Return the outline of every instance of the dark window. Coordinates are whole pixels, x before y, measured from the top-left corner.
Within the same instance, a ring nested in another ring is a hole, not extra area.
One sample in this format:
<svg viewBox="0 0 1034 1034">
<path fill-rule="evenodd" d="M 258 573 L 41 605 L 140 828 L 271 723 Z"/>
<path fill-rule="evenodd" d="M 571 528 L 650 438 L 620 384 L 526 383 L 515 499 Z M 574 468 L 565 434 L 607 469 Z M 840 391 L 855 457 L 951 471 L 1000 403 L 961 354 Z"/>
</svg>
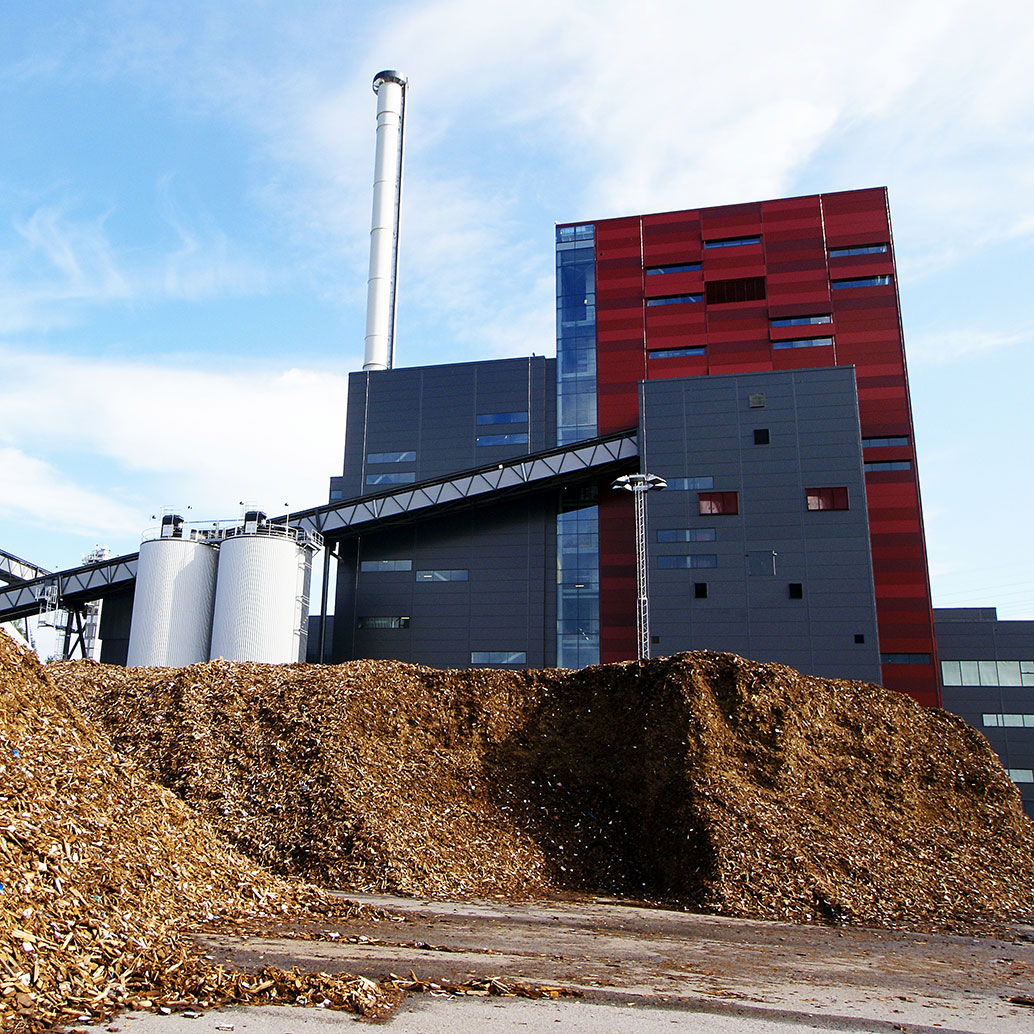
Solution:
<svg viewBox="0 0 1034 1034">
<path fill-rule="evenodd" d="M 704 296 L 700 293 L 691 293 L 672 296 L 653 298 L 647 299 L 646 303 L 648 307 L 672 305 L 690 303 L 699 303 Z"/>
<path fill-rule="evenodd" d="M 712 249 L 752 245 L 760 244 L 762 238 L 758 235 L 746 236 L 712 240 L 704 242 L 704 249 Z"/>
<path fill-rule="evenodd" d="M 517 432 L 519 433 L 488 435 L 477 436 L 475 444 L 479 447 L 486 446 L 498 446 L 516 444 L 528 444 L 528 432 Z"/>
<path fill-rule="evenodd" d="M 700 515 L 733 515 L 738 513 L 738 492 L 726 492 L 701 492 L 698 497 L 698 511 Z"/>
<path fill-rule="evenodd" d="M 927 653 L 880 654 L 881 664 L 931 664 L 931 655 Z"/>
<path fill-rule="evenodd" d="M 699 356 L 705 354 L 705 347 L 701 346 L 689 346 L 685 347 L 648 351 L 648 359 L 670 358 L 688 356 Z"/>
<path fill-rule="evenodd" d="M 694 555 L 670 555 L 658 557 L 658 569 L 679 569 L 712 568 L 717 567 L 717 556 L 713 554 L 698 554 Z"/>
<path fill-rule="evenodd" d="M 658 645 L 660 642 L 660 637 L 656 635 L 651 635 L 650 639 L 651 645 Z"/>
<path fill-rule="evenodd" d="M 865 635 L 857 632 L 854 636 L 854 640 L 855 644 L 865 644 Z"/>
<path fill-rule="evenodd" d="M 669 491 L 674 490 L 691 490 L 708 489 L 713 488 L 713 476 L 697 476 L 695 477 L 675 477 L 667 479 L 667 488 Z"/>
<path fill-rule="evenodd" d="M 365 482 L 367 486 L 403 484 L 413 483 L 416 476 L 414 472 L 393 472 L 391 473 L 371 473 L 366 475 Z"/>
<path fill-rule="evenodd" d="M 366 616 L 368 617 L 358 617 L 357 624 L 358 629 L 400 629 L 409 627 L 410 620 L 409 616 Z"/>
<path fill-rule="evenodd" d="M 892 281 L 890 275 L 880 275 L 871 277 L 836 280 L 832 281 L 831 285 L 833 289 L 843 289 L 858 288 L 872 286 L 882 286 L 889 285 Z"/>
<path fill-rule="evenodd" d="M 406 559 L 384 559 L 382 560 L 372 560 L 362 561 L 359 569 L 363 572 L 391 572 L 412 571 L 412 560 Z"/>
<path fill-rule="evenodd" d="M 418 570 L 415 575 L 416 582 L 433 582 L 464 581 L 468 581 L 468 571 L 465 569 L 435 569 L 431 570 Z"/>
<path fill-rule="evenodd" d="M 706 599 L 708 596 L 708 583 L 704 582 L 694 582 L 694 598 L 699 599 Z"/>
<path fill-rule="evenodd" d="M 749 277 L 739 279 L 716 281 L 712 281 L 706 284 L 706 299 L 708 304 L 723 304 L 761 300 L 765 300 L 766 294 L 764 277 Z"/>
<path fill-rule="evenodd" d="M 904 471 L 911 470 L 911 461 L 901 460 L 903 461 L 877 461 L 864 463 L 864 471 L 869 472 L 894 471 Z"/>
<path fill-rule="evenodd" d="M 907 436 L 896 436 L 892 437 L 876 437 L 862 438 L 862 444 L 864 448 L 909 446 L 909 439 Z"/>
<path fill-rule="evenodd" d="M 888 244 L 877 244 L 857 246 L 833 247 L 829 248 L 829 254 L 830 258 L 872 254 L 888 253 L 889 248 Z"/>
<path fill-rule="evenodd" d="M 788 595 L 790 599 L 803 599 L 803 583 L 788 583 Z"/>
<path fill-rule="evenodd" d="M 406 451 L 375 453 L 368 454 L 367 461 L 373 464 L 403 462 L 414 462 L 416 455 L 415 451 L 409 450 Z"/>
<path fill-rule="evenodd" d="M 476 419 L 477 425 L 486 425 L 516 423 L 526 423 L 528 420 L 528 413 L 525 411 L 521 412 L 508 412 L 477 414 Z"/>
<path fill-rule="evenodd" d="M 658 275 L 696 271 L 701 269 L 701 262 L 686 263 L 650 267 L 646 269 L 646 275 Z"/>
<path fill-rule="evenodd" d="M 342 490 L 335 489 L 330 491 L 329 498 L 331 501 L 340 500 L 344 498 L 344 494 Z"/>
<path fill-rule="evenodd" d="M 715 541 L 717 531 L 713 528 L 684 528 L 682 529 L 662 529 L 657 531 L 657 542 L 662 543 L 689 541 Z"/>
<path fill-rule="evenodd" d="M 526 652 L 520 651 L 472 651 L 471 656 L 471 664 L 526 664 Z"/>
<path fill-rule="evenodd" d="M 788 339 L 772 342 L 772 347 L 774 350 L 785 349 L 791 349 L 813 347 L 832 347 L 834 338 L 827 336 L 821 337 Z"/>
<path fill-rule="evenodd" d="M 809 511 L 828 510 L 849 510 L 849 496 L 847 487 L 806 488 L 806 506 Z"/>
<path fill-rule="evenodd" d="M 832 322 L 832 318 L 830 314 L 821 314 L 819 315 L 775 318 L 770 320 L 770 326 L 777 327 L 796 326 L 822 324 L 828 324 Z"/>
<path fill-rule="evenodd" d="M 757 445 L 766 445 L 770 444 L 770 433 L 768 428 L 757 428 L 753 430 L 754 444 Z"/>
</svg>

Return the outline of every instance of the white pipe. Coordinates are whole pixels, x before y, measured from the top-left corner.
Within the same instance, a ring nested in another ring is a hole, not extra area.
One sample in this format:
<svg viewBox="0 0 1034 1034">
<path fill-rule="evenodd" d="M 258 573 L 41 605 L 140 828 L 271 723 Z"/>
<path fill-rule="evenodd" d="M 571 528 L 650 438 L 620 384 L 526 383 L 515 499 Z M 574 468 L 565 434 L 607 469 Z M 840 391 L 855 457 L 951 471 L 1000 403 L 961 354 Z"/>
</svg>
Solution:
<svg viewBox="0 0 1034 1034">
<path fill-rule="evenodd" d="M 372 86 L 378 98 L 376 149 L 364 365 L 363 370 L 383 370 L 393 367 L 399 220 L 405 99 L 407 78 L 396 71 L 386 69 L 375 76 Z"/>
</svg>

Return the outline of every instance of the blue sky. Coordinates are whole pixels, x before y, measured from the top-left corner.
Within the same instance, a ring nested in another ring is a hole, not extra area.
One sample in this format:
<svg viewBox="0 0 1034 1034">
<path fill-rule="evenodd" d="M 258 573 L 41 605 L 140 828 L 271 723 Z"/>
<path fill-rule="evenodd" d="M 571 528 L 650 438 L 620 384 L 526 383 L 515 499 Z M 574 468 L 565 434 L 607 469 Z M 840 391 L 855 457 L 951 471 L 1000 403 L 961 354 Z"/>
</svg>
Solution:
<svg viewBox="0 0 1034 1034">
<path fill-rule="evenodd" d="M 397 365 L 553 353 L 553 223 L 879 185 L 890 191 L 935 605 L 998 605 L 1000 616 L 1034 618 L 1032 431 L 1034 215 L 1034 9 L 1018 0 L 704 4 L 643 0 L 476 2 L 80 2 L 3 0 L 0 17 L 0 547 L 51 568 L 71 566 L 97 544 L 131 553 L 159 507 L 173 505 L 201 519 L 233 517 L 242 498 L 276 510 L 320 503 L 341 463 L 347 373 L 361 366 L 375 117 L 371 78 L 381 68 L 402 68 L 410 77 Z"/>
</svg>

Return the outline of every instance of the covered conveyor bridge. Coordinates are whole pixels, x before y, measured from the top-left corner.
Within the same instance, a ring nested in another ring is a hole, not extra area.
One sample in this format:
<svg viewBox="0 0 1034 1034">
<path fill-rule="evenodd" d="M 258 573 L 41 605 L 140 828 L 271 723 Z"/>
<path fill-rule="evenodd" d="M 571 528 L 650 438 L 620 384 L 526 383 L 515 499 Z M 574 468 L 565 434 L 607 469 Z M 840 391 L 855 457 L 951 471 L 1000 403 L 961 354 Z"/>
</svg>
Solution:
<svg viewBox="0 0 1034 1034">
<path fill-rule="evenodd" d="M 286 524 L 320 534 L 329 546 L 373 528 L 416 520 L 435 513 L 500 502 L 505 499 L 631 472 L 638 468 L 638 446 L 635 431 L 625 431 L 531 454 L 525 454 L 502 462 L 276 517 L 271 523 Z M 0 587 L 0 622 L 6 622 L 38 613 L 41 599 L 56 598 L 64 609 L 77 609 L 87 602 L 129 590 L 136 579 L 138 554 L 134 553 L 61 571 L 43 574 Z"/>
</svg>

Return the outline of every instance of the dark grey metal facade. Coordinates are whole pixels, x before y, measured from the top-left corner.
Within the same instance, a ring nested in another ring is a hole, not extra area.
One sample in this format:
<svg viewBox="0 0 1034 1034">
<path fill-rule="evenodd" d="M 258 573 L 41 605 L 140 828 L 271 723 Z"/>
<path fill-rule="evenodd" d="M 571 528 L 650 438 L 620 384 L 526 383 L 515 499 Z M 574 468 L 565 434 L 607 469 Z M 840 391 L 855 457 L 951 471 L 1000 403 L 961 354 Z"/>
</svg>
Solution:
<svg viewBox="0 0 1034 1034">
<path fill-rule="evenodd" d="M 533 496 L 511 499 L 448 515 L 432 514 L 399 527 L 367 533 L 342 543 L 335 604 L 333 658 L 370 657 L 416 661 L 441 667 L 554 665 L 556 656 L 556 518 L 558 486 Z M 496 461 L 502 463 L 555 446 L 555 359 L 533 358 L 352 374 L 350 379 L 344 471 L 330 482 L 332 501 L 471 469 Z"/>
<path fill-rule="evenodd" d="M 952 608 L 933 610 L 942 677 L 943 705 L 985 735 L 1020 791 L 1025 812 L 1034 819 L 1034 621 L 998 620 L 996 608 Z"/>
<path fill-rule="evenodd" d="M 728 650 L 756 660 L 782 662 L 809 674 L 880 682 L 881 676 L 856 389 L 853 367 L 646 381 L 640 385 L 640 447 L 642 470 L 666 478 L 670 488 L 647 494 L 650 620 L 654 656 L 690 649 Z M 808 510 L 808 491 L 839 488 L 838 501 L 846 500 L 847 508 Z M 724 493 L 735 513 L 701 513 L 715 505 L 712 493 Z"/>
</svg>

